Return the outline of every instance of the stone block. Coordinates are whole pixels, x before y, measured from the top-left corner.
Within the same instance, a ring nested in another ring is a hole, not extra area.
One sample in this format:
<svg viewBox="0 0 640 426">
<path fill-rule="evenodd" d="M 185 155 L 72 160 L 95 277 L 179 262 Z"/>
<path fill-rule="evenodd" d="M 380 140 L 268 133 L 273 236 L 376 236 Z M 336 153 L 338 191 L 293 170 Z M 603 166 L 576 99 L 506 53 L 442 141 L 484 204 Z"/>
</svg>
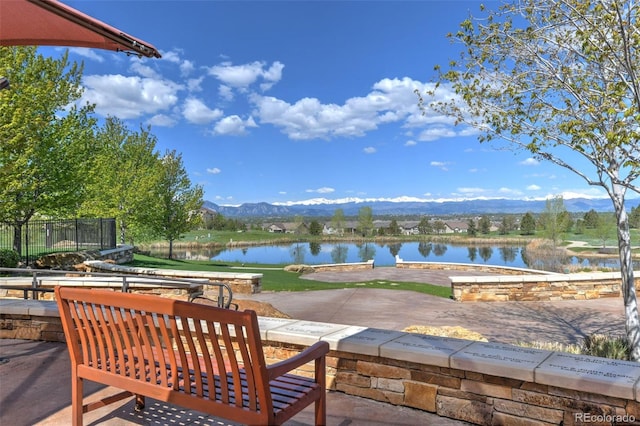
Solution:
<svg viewBox="0 0 640 426">
<path fill-rule="evenodd" d="M 320 339 L 328 342 L 332 350 L 342 351 L 375 356 L 379 356 L 379 349 L 381 345 L 394 339 L 404 335 L 404 333 L 397 331 L 364 327 L 350 326 L 339 331 L 328 335 Z"/>
<path fill-rule="evenodd" d="M 367 376 L 360 375 L 356 373 L 350 372 L 337 372 L 335 377 L 336 383 L 345 384 L 358 387 L 368 388 L 372 387 L 370 382 L 372 382 L 371 377 Z"/>
<path fill-rule="evenodd" d="M 449 367 L 449 357 L 454 353 L 471 344 L 473 342 L 465 340 L 442 337 L 408 333 L 380 346 L 380 356 L 395 359 L 440 366 L 441 367 Z"/>
<path fill-rule="evenodd" d="M 547 408 L 501 399 L 495 399 L 493 405 L 496 412 L 505 413 L 510 415 L 543 421 L 549 424 L 559 424 L 563 421 L 564 414 L 564 410 Z M 494 412 L 494 420 L 496 414 Z"/>
<path fill-rule="evenodd" d="M 577 355 L 559 352 L 555 352 L 538 367 L 535 372 L 535 382 L 565 388 L 579 390 L 587 390 L 592 393 L 628 399 L 636 399 L 636 393 L 633 388 L 640 389 L 640 385 L 637 385 L 640 379 L 640 363 L 629 361 L 622 361 L 583 355 Z"/>
<path fill-rule="evenodd" d="M 484 425 L 490 425 L 492 416 L 492 405 L 475 400 L 458 399 L 439 395 L 436 398 L 436 412 L 439 416 L 452 418 L 475 424 Z"/>
<path fill-rule="evenodd" d="M 323 337 L 335 333 L 348 327 L 347 325 L 343 325 L 328 323 L 305 321 L 295 321 L 272 329 L 267 331 L 267 340 L 275 340 L 287 343 L 306 345 L 312 345 Z"/>
<path fill-rule="evenodd" d="M 409 370 L 404 368 L 365 361 L 359 361 L 357 364 L 357 371 L 358 373 L 366 376 L 382 378 L 409 379 L 411 374 Z"/>
<path fill-rule="evenodd" d="M 267 340 L 268 331 L 276 328 L 296 322 L 296 320 L 283 318 L 265 317 L 258 317 L 258 321 L 261 339 L 263 340 Z"/>
<path fill-rule="evenodd" d="M 539 420 L 499 412 L 494 412 L 492 419 L 492 426 L 550 426 L 556 424 L 563 424 L 561 423 L 551 423 Z"/>
<path fill-rule="evenodd" d="M 438 386 L 412 381 L 404 381 L 404 404 L 408 406 L 432 412 L 436 412 L 436 399 Z"/>
<path fill-rule="evenodd" d="M 379 378 L 375 379 L 371 378 L 373 388 L 374 387 L 381 390 L 394 392 L 399 393 L 403 393 L 405 389 L 404 390 L 404 385 L 403 380 L 399 379 Z"/>
<path fill-rule="evenodd" d="M 550 356 L 551 352 L 543 350 L 489 342 L 475 342 L 451 355 L 451 367 L 491 375 L 534 382 L 534 369 L 543 361 Z"/>
<path fill-rule="evenodd" d="M 487 383 L 481 381 L 469 380 L 466 379 L 461 381 L 461 385 L 460 390 L 471 393 L 492 397 L 510 399 L 512 398 L 512 387 Z"/>
</svg>

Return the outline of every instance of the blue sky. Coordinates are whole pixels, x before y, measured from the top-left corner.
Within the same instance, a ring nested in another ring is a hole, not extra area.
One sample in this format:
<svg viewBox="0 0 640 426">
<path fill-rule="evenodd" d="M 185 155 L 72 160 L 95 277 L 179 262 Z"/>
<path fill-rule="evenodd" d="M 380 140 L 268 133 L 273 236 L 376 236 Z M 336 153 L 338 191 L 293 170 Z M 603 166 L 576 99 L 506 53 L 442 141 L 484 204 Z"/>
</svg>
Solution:
<svg viewBox="0 0 640 426">
<path fill-rule="evenodd" d="M 400 199 L 443 200 L 481 198 L 545 198 L 552 195 L 602 197 L 607 195 L 563 168 L 534 160 L 529 153 L 502 150 L 491 144 L 480 144 L 471 130 L 454 126 L 450 118 L 430 112 L 424 117 L 418 109 L 414 88 L 423 91 L 433 85 L 435 64 L 447 65 L 460 47 L 446 39 L 470 13 L 479 13 L 479 1 L 106 1 L 63 1 L 69 5 L 154 45 L 163 54 L 163 59 L 141 59 L 103 50 L 71 49 L 71 59 L 84 62 L 84 100 L 95 103 L 98 116 L 112 115 L 125 120 L 133 131 L 149 124 L 158 141 L 158 150 L 175 149 L 180 152 L 192 182 L 203 186 L 206 200 L 227 206 L 249 202 L 296 203 L 319 199 Z M 41 48 L 43 53 L 59 54 L 59 48 Z M 498 2 L 486 1 L 488 8 L 498 6 Z"/>
</svg>

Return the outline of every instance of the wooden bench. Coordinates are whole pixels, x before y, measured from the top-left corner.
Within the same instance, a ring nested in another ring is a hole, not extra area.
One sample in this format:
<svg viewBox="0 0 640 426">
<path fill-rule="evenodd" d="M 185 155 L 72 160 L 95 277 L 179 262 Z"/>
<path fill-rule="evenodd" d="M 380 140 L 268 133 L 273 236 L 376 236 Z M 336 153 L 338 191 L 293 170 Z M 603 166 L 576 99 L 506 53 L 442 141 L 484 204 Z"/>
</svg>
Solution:
<svg viewBox="0 0 640 426">
<path fill-rule="evenodd" d="M 241 312 L 154 296 L 122 293 L 99 290 L 56 287 L 55 293 L 70 354 L 72 370 L 72 405 L 74 425 L 82 425 L 83 413 L 134 395 L 138 411 L 144 408 L 144 398 L 148 397 L 244 424 L 281 424 L 314 402 L 316 424 L 326 424 L 325 356 L 329 350 L 327 342 L 318 342 L 295 356 L 271 365 L 266 364 L 255 311 Z M 87 404 L 83 404 L 83 380 L 88 380 L 122 389 L 121 393 Z M 315 368 L 313 378 L 290 373 L 312 360 Z"/>
</svg>

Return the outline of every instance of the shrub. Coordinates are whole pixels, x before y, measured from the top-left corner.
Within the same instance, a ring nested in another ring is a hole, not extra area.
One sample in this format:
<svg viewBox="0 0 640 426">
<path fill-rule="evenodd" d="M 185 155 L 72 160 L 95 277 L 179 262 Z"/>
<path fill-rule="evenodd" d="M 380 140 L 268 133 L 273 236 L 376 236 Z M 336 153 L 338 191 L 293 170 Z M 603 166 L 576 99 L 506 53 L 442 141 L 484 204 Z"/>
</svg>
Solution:
<svg viewBox="0 0 640 426">
<path fill-rule="evenodd" d="M 9 268 L 13 268 L 17 267 L 20 261 L 20 256 L 15 250 L 5 249 L 0 249 L 0 267 Z"/>
<path fill-rule="evenodd" d="M 605 358 L 623 360 L 630 360 L 630 348 L 627 339 L 623 336 L 612 336 L 595 334 L 590 336 L 585 337 L 582 347 L 582 354 L 596 356 Z"/>
</svg>

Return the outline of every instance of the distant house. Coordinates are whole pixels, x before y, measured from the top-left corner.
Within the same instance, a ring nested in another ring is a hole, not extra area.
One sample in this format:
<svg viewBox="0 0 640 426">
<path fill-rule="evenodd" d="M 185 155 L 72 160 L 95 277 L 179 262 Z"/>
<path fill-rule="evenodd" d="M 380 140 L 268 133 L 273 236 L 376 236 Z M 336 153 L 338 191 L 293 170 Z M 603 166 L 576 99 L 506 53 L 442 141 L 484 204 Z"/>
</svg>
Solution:
<svg viewBox="0 0 640 426">
<path fill-rule="evenodd" d="M 419 227 L 418 229 L 419 222 L 417 221 L 406 221 L 399 223 L 399 224 L 402 234 L 407 235 L 418 235 L 419 233 Z"/>
<path fill-rule="evenodd" d="M 468 223 L 463 221 L 446 221 L 445 224 L 445 233 L 465 233 L 468 231 L 468 227 L 469 227 Z"/>
<path fill-rule="evenodd" d="M 286 232 L 286 228 L 284 224 L 278 223 L 272 223 L 274 224 L 270 224 L 267 228 L 267 231 L 273 233 L 284 233 Z"/>
</svg>

